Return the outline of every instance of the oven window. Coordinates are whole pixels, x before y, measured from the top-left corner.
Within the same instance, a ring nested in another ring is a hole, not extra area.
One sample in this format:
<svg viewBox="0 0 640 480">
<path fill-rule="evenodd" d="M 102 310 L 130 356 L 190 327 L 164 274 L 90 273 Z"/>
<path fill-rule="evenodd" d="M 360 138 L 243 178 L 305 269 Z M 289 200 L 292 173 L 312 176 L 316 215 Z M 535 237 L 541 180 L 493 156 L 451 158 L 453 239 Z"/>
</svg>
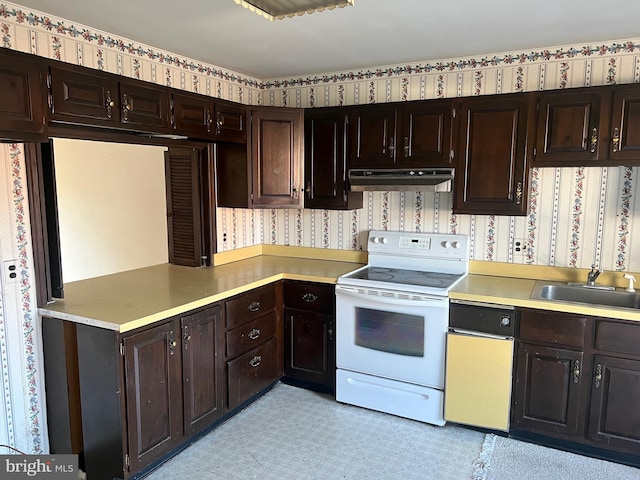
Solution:
<svg viewBox="0 0 640 480">
<path fill-rule="evenodd" d="M 363 308 L 355 308 L 355 341 L 356 345 L 375 350 L 408 356 L 424 357 L 424 316 L 388 312 Z"/>
</svg>

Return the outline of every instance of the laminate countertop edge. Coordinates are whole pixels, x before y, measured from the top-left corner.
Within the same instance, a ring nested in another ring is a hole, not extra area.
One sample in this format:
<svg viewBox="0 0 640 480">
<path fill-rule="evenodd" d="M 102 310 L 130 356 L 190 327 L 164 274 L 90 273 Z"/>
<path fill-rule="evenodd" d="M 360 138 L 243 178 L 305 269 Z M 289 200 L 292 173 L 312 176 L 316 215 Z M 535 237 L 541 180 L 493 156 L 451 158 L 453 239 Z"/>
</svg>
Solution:
<svg viewBox="0 0 640 480">
<path fill-rule="evenodd" d="M 224 300 L 231 297 L 282 279 L 287 279 L 326 283 L 336 283 L 338 277 L 362 266 L 361 257 L 333 260 L 330 252 L 326 252 L 326 259 L 297 257 L 293 255 L 268 254 L 252 252 L 251 256 L 204 269 L 163 264 L 65 284 L 65 298 L 38 310 L 41 317 L 50 317 L 112 330 L 123 333 Z M 476 268 L 450 291 L 449 296 L 452 301 L 462 300 L 579 314 L 617 319 L 640 321 L 640 311 L 563 302 L 532 299 L 531 294 L 538 280 L 534 278 L 520 278 L 502 273 L 498 275 L 475 273 Z"/>
</svg>

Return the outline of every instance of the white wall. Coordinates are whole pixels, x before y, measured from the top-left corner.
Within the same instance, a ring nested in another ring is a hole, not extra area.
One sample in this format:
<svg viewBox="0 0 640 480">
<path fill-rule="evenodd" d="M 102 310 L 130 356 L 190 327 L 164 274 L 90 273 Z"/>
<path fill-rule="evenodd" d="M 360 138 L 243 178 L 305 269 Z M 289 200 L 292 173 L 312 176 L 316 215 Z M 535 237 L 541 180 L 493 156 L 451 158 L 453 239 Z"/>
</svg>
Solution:
<svg viewBox="0 0 640 480">
<path fill-rule="evenodd" d="M 168 251 L 164 162 L 164 147 L 119 144 L 63 139 L 54 139 L 54 151 L 59 217 L 63 277 L 64 283 L 168 262 Z"/>
</svg>

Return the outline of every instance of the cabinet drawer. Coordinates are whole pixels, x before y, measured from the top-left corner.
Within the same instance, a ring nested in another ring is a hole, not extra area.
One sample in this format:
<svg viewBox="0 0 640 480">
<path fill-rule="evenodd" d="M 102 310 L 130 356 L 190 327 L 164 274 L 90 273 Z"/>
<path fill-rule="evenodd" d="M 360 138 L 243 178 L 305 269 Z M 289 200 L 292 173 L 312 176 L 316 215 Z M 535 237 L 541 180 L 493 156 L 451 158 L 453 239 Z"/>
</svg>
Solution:
<svg viewBox="0 0 640 480">
<path fill-rule="evenodd" d="M 226 324 L 227 328 L 232 328 L 250 321 L 270 312 L 275 310 L 276 300 L 276 288 L 274 284 L 268 286 L 259 288 L 230 300 L 225 303 L 226 317 Z"/>
<path fill-rule="evenodd" d="M 335 293 L 333 284 L 322 284 L 288 280 L 285 282 L 284 291 L 285 304 L 287 308 L 306 310 L 310 310 L 325 313 L 333 313 L 335 310 Z"/>
<path fill-rule="evenodd" d="M 228 382 L 228 405 L 230 409 L 235 407 L 254 396 L 273 382 L 278 379 L 277 368 L 276 339 L 274 338 L 264 344 L 231 361 L 227 362 Z"/>
<path fill-rule="evenodd" d="M 226 333 L 226 340 L 227 358 L 231 358 L 243 353 L 268 340 L 275 336 L 276 328 L 276 314 L 273 312 L 231 330 Z"/>
<path fill-rule="evenodd" d="M 628 323 L 622 323 L 606 321 L 598 321 L 596 326 L 595 345 L 595 349 L 611 352 L 640 356 L 640 324 L 636 325 Z"/>
<path fill-rule="evenodd" d="M 583 347 L 587 330 L 587 321 L 586 317 L 576 315 L 553 312 L 535 311 L 526 311 L 522 311 L 520 322 L 520 339 L 530 341 L 536 341 L 579 348 Z"/>
</svg>

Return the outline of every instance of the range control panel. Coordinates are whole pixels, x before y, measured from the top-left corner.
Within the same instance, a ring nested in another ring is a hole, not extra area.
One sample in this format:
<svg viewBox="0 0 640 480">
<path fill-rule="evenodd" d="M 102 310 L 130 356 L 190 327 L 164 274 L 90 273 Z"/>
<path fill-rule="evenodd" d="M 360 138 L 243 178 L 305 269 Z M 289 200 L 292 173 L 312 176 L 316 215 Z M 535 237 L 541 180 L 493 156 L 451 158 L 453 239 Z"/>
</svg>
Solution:
<svg viewBox="0 0 640 480">
<path fill-rule="evenodd" d="M 379 231 L 373 230 L 369 232 L 368 251 L 375 254 L 404 255 L 433 258 L 468 259 L 468 236 L 462 235 L 414 232 Z"/>
</svg>

